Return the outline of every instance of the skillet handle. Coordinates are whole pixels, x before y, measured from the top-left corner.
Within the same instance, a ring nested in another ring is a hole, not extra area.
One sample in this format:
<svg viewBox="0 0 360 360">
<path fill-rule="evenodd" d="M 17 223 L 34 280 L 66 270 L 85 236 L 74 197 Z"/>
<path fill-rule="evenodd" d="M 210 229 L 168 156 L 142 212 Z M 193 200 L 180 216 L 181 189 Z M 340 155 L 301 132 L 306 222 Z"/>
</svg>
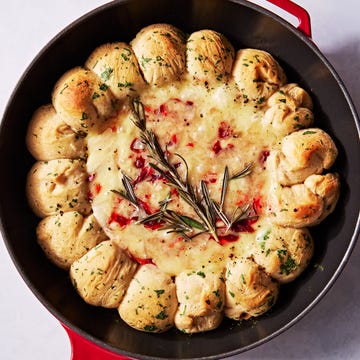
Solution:
<svg viewBox="0 0 360 360">
<path fill-rule="evenodd" d="M 111 352 L 98 346 L 90 341 L 84 338 L 72 330 L 62 324 L 68 335 L 70 341 L 71 349 L 71 360 L 129 360 L 134 359 L 117 354 Z"/>
<path fill-rule="evenodd" d="M 299 5 L 289 0 L 266 0 L 268 1 L 275 5 L 294 16 L 299 20 L 299 24 L 297 28 L 303 33 L 310 38 L 311 38 L 311 25 L 309 13 L 303 8 Z"/>
</svg>

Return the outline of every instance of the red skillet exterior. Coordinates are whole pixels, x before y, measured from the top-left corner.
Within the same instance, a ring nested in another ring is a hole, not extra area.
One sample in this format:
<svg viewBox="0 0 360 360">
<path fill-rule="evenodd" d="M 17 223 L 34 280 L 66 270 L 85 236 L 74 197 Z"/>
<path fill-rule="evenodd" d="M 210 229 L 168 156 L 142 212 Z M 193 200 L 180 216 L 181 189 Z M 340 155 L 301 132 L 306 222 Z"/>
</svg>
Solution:
<svg viewBox="0 0 360 360">
<path fill-rule="evenodd" d="M 114 353 L 143 359 L 158 358 L 168 359 L 177 358 L 222 358 L 242 352 L 269 340 L 292 325 L 314 306 L 332 285 L 347 261 L 359 233 L 360 165 L 359 120 L 349 97 L 340 79 L 320 52 L 306 36 L 276 16 L 261 8 L 242 0 L 181 0 L 134 0 L 130 1 L 114 1 L 90 13 L 67 28 L 48 44 L 28 68 L 12 95 L 1 124 L 0 141 L 0 159 L 1 171 L 0 204 L 1 227 L 6 244 L 15 264 L 26 282 L 41 302 L 65 325 L 94 343 Z M 24 140 L 28 122 L 34 110 L 41 105 L 49 102 L 52 88 L 57 79 L 67 70 L 83 63 L 94 48 L 103 43 L 116 40 L 130 41 L 143 26 L 158 22 L 171 23 L 189 33 L 198 29 L 211 28 L 224 33 L 237 48 L 246 47 L 260 48 L 270 52 L 278 59 L 291 80 L 297 82 L 311 93 L 314 99 L 316 124 L 331 134 L 340 150 L 340 154 L 335 167 L 342 177 L 342 193 L 336 212 L 313 232 L 318 244 L 312 264 L 298 280 L 282 288 L 279 302 L 270 314 L 259 320 L 255 326 L 251 321 L 240 326 L 226 319 L 217 330 L 204 334 L 186 336 L 175 330 L 160 335 L 141 333 L 126 326 L 119 318 L 116 312 L 88 306 L 81 300 L 72 287 L 67 274 L 50 263 L 36 244 L 35 228 L 38 221 L 27 206 L 25 194 L 25 177 L 33 161 L 26 149 Z M 323 273 L 314 268 L 314 263 L 321 263 L 324 268 Z"/>
</svg>

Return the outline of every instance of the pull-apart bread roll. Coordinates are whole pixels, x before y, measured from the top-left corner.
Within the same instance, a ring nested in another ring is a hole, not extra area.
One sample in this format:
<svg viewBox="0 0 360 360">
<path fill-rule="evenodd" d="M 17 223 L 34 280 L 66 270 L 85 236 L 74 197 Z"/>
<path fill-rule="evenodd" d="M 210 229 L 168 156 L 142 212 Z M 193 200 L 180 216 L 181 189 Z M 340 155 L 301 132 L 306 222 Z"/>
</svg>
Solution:
<svg viewBox="0 0 360 360">
<path fill-rule="evenodd" d="M 266 312 L 275 304 L 278 297 L 278 284 L 274 281 L 255 263 L 250 259 L 236 259 L 228 262 L 226 270 L 226 296 L 225 315 L 230 318 L 237 320 L 248 319 L 253 316 L 258 316 Z"/>
<path fill-rule="evenodd" d="M 38 225 L 37 230 L 37 236 L 38 242 L 50 260 L 58 266 L 64 269 L 68 270 L 73 262 L 77 260 L 84 255 L 91 249 L 99 243 L 106 240 L 107 237 L 92 214 L 86 217 L 76 211 L 72 211 L 44 218 Z"/>
<path fill-rule="evenodd" d="M 163 332 L 174 326 L 174 317 L 178 304 L 176 294 L 175 285 L 171 277 L 152 264 L 147 264 L 140 267 L 132 280 L 124 297 L 118 309 L 121 318 L 129 325 L 137 330 L 151 332 Z"/>
<path fill-rule="evenodd" d="M 137 264 L 131 260 L 128 256 L 115 242 L 109 240 L 100 243 L 78 260 L 73 263 L 70 269 L 70 276 L 74 286 L 82 298 L 89 304 L 96 306 L 102 306 L 108 308 L 117 308 L 122 300 L 130 282 L 137 268 Z"/>
<path fill-rule="evenodd" d="M 268 201 L 269 207 L 268 211 L 269 215 L 269 220 L 273 223 L 278 225 L 299 228 L 316 225 L 332 212 L 336 205 L 339 196 L 340 186 L 339 178 L 337 174 L 329 174 L 325 175 L 312 175 L 305 180 L 304 184 L 297 184 L 287 187 L 274 183 L 268 196 Z"/>
<path fill-rule="evenodd" d="M 307 178 L 304 183 L 306 187 L 310 189 L 314 193 L 320 197 L 323 201 L 323 212 L 321 216 L 315 221 L 311 225 L 313 226 L 318 224 L 324 220 L 327 216 L 333 212 L 336 206 L 340 193 L 340 183 L 338 174 L 329 173 L 324 176 L 322 175 L 312 175 Z"/>
<path fill-rule="evenodd" d="M 281 151 L 278 153 L 277 168 L 277 176 L 280 184 L 287 186 L 303 182 L 309 176 L 315 174 L 320 174 L 331 167 L 336 159 L 338 152 L 336 146 L 330 136 L 322 130 L 317 128 L 310 128 L 297 131 L 285 137 L 282 141 Z"/>
<path fill-rule="evenodd" d="M 195 333 L 215 329 L 219 325 L 223 318 L 223 308 L 225 301 L 225 287 L 223 273 L 216 273 L 209 271 L 198 271 L 196 272 L 182 272 L 176 278 L 176 291 L 179 303 L 179 306 L 175 316 L 175 323 L 177 328 L 186 333 Z"/>
<path fill-rule="evenodd" d="M 242 93 L 244 97 L 250 100 L 254 100 L 261 104 L 266 100 L 277 90 L 286 83 L 286 76 L 283 70 L 275 59 L 268 53 L 264 51 L 255 49 L 242 49 L 237 52 L 232 72 L 232 74 L 239 89 Z"/>
<path fill-rule="evenodd" d="M 33 210 L 39 217 L 43 217 L 69 211 L 77 211 L 85 215 L 91 213 L 91 206 L 88 200 L 88 176 L 85 170 L 85 164 L 82 160 L 64 159 L 36 162 L 33 166 L 28 175 L 27 182 L 27 195 L 29 203 Z"/>
<path fill-rule="evenodd" d="M 105 44 L 95 49 L 86 62 L 86 67 L 96 73 L 101 78 L 104 83 L 103 87 L 108 86 L 117 99 L 123 99 L 128 96 L 135 96 L 137 91 L 142 88 L 145 83 L 140 71 L 137 59 L 130 45 L 120 42 Z"/>
<path fill-rule="evenodd" d="M 57 112 L 61 117 L 74 131 L 86 133 L 92 130 L 98 129 L 107 119 L 115 114 L 116 104 L 114 96 L 104 81 L 93 72 L 80 67 L 76 67 L 63 75 L 58 81 L 55 86 L 52 97 L 54 106 Z"/>
<path fill-rule="evenodd" d="M 278 136 L 280 135 L 284 136 L 300 129 L 306 128 L 312 125 L 314 118 L 312 111 L 313 105 L 311 98 L 307 92 L 296 84 L 287 84 L 271 95 L 266 104 L 268 108 L 264 114 L 263 123 L 266 126 L 271 126 Z"/>
<path fill-rule="evenodd" d="M 257 233 L 252 252 L 253 259 L 258 265 L 262 267 L 267 274 L 281 283 L 287 283 L 299 276 L 309 263 L 312 257 L 314 248 L 313 241 L 309 231 L 305 228 L 300 229 L 288 228 L 272 225 L 263 229 Z"/>
<path fill-rule="evenodd" d="M 336 147 L 330 136 L 322 130 L 315 128 L 311 128 L 294 132 L 283 139 L 281 150 L 272 152 L 267 160 L 267 165 L 270 178 L 270 190 L 268 196 L 268 208 L 269 218 L 271 222 L 278 225 L 298 228 L 316 225 L 334 210 L 339 196 L 340 188 L 340 182 L 337 174 L 320 175 L 325 170 L 330 168 L 336 159 L 337 153 Z"/>
<path fill-rule="evenodd" d="M 26 139 L 27 147 L 36 160 L 49 160 L 63 158 L 73 159 L 85 157 L 86 151 L 86 143 L 83 135 L 72 130 L 56 112 L 53 106 L 51 104 L 45 105 L 36 110 L 30 122 L 27 133 Z"/>
<path fill-rule="evenodd" d="M 178 29 L 173 26 L 166 24 L 155 24 L 142 29 L 131 43 L 134 52 L 138 60 L 139 65 L 145 79 L 149 84 L 157 86 L 174 81 L 179 80 L 181 75 L 185 72 L 186 66 L 185 51 L 185 35 Z"/>
<path fill-rule="evenodd" d="M 234 49 L 230 42 L 226 39 L 224 35 L 212 30 L 201 30 L 191 34 L 187 42 L 187 69 L 190 74 L 195 79 L 209 83 L 215 81 L 220 82 L 225 82 L 230 75 L 234 59 Z"/>
</svg>

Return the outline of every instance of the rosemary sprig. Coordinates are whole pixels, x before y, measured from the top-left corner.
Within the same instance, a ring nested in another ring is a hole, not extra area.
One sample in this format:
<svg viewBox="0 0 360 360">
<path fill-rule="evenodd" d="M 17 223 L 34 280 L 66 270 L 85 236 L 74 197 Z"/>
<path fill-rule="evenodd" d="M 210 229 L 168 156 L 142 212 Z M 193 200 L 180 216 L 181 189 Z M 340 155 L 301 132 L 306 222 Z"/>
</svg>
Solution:
<svg viewBox="0 0 360 360">
<path fill-rule="evenodd" d="M 240 171 L 232 176 L 230 180 L 237 179 L 239 179 L 246 176 L 250 175 L 252 168 L 251 170 L 253 164 L 251 163 L 249 163 Z"/>
<path fill-rule="evenodd" d="M 192 186 L 189 180 L 189 170 L 186 160 L 179 154 L 173 154 L 180 158 L 185 167 L 185 176 L 183 177 L 178 173 L 177 169 L 171 162 L 169 158 L 167 148 L 163 151 L 156 135 L 152 130 L 147 129 L 144 109 L 141 101 L 135 100 L 133 103 L 132 120 L 134 124 L 140 131 L 140 136 L 141 140 L 149 151 L 150 157 L 155 161 L 148 164 L 167 180 L 167 184 L 177 190 L 180 197 L 194 210 L 200 221 L 194 219 L 188 216 L 182 215 L 174 211 L 166 208 L 171 199 L 170 195 L 160 203 L 160 210 L 139 220 L 139 223 L 145 224 L 152 222 L 164 222 L 164 226 L 158 230 L 166 230 L 170 233 L 179 233 L 184 239 L 189 240 L 207 231 L 219 243 L 216 223 L 218 218 L 226 225 L 226 232 L 238 221 L 248 218 L 247 214 L 250 206 L 248 205 L 241 208 L 237 207 L 230 218 L 224 213 L 224 205 L 229 181 L 247 176 L 251 173 L 252 164 L 247 164 L 242 170 L 230 177 L 228 168 L 226 165 L 223 177 L 220 204 L 210 198 L 210 193 L 204 180 L 200 181 L 200 188 Z M 133 187 L 133 180 L 127 175 L 124 172 L 122 181 L 125 191 L 113 191 L 124 197 L 139 209 L 139 205 Z M 195 229 L 200 230 L 191 236 L 187 233 L 193 233 Z"/>
<path fill-rule="evenodd" d="M 222 211 L 224 205 L 226 193 L 227 192 L 227 188 L 229 180 L 229 173 L 228 168 L 226 165 L 224 172 L 222 184 L 221 198 L 220 199 L 219 210 Z"/>
<path fill-rule="evenodd" d="M 182 179 L 175 166 L 169 161 L 167 149 L 163 151 L 155 133 L 153 131 L 146 128 L 146 120 L 143 106 L 141 102 L 135 100 L 133 103 L 133 123 L 138 127 L 141 132 L 140 138 L 146 146 L 150 154 L 150 157 L 158 163 L 149 163 L 149 165 L 162 175 L 167 180 L 169 185 L 177 189 L 179 196 L 193 208 L 195 212 L 202 222 L 204 229 L 212 235 L 216 241 L 219 241 L 216 231 L 215 221 L 211 215 L 211 208 L 203 205 L 202 198 L 206 196 L 204 193 L 200 194 L 198 192 L 189 182 L 188 175 L 188 168 L 185 160 L 181 155 L 176 154 L 184 163 L 186 167 L 186 171 L 185 180 Z"/>
<path fill-rule="evenodd" d="M 134 182 L 132 178 L 124 172 L 122 170 L 122 183 L 124 187 L 124 190 L 110 190 L 114 193 L 121 196 L 126 199 L 135 206 L 136 209 L 139 210 L 139 204 L 133 188 L 133 182 Z"/>
<path fill-rule="evenodd" d="M 240 171 L 234 175 L 230 179 L 229 175 L 229 171 L 227 166 L 225 167 L 222 184 L 220 203 L 219 204 L 212 200 L 212 206 L 217 215 L 226 226 L 226 232 L 236 223 L 240 221 L 249 218 L 246 214 L 251 206 L 248 204 L 241 208 L 240 207 L 236 207 L 230 219 L 226 214 L 223 209 L 229 181 L 232 180 L 241 178 L 246 176 L 250 174 L 252 165 L 253 164 L 249 163 Z"/>
<path fill-rule="evenodd" d="M 177 233 L 182 236 L 186 240 L 190 240 L 204 232 L 206 232 L 206 230 L 201 223 L 190 217 L 183 215 L 181 215 L 174 211 L 162 207 L 160 210 L 153 214 L 146 216 L 137 222 L 141 224 L 158 223 L 164 222 L 164 226 L 163 226 L 157 230 L 167 230 L 168 233 Z M 194 228 L 202 231 L 195 234 L 191 236 L 186 233 L 192 233 Z"/>
<path fill-rule="evenodd" d="M 191 240 L 195 237 L 207 231 L 203 226 L 203 225 L 194 219 L 185 215 L 181 215 L 171 210 L 166 210 L 165 214 L 163 218 L 167 225 L 158 230 L 167 230 L 168 233 L 177 233 L 181 236 L 187 241 Z M 200 231 L 191 236 L 187 234 L 195 231 L 192 229 L 198 229 Z"/>
</svg>

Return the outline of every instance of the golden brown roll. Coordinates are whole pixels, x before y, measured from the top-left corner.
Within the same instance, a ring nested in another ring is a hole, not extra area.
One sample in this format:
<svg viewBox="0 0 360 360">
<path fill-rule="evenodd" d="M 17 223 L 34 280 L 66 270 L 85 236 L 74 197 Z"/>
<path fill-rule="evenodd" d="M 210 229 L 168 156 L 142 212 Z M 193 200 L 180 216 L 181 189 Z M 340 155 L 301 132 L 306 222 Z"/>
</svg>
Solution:
<svg viewBox="0 0 360 360">
<path fill-rule="evenodd" d="M 176 278 L 176 291 L 179 303 L 179 306 L 175 316 L 175 324 L 177 328 L 186 333 L 195 333 L 214 329 L 221 323 L 223 316 L 223 308 L 225 301 L 225 286 L 223 278 L 223 273 L 218 273 L 206 270 L 194 272 L 182 272 Z"/>
<path fill-rule="evenodd" d="M 275 59 L 268 53 L 264 51 L 255 49 L 242 49 L 237 52 L 232 72 L 233 76 L 238 87 L 244 97 L 250 100 L 254 100 L 260 104 L 264 103 L 273 93 L 286 83 L 286 76 L 283 70 Z"/>
<path fill-rule="evenodd" d="M 268 208 L 269 218 L 272 223 L 282 226 L 286 226 L 298 228 L 309 226 L 313 226 L 317 224 L 327 216 L 334 209 L 339 195 L 340 185 L 336 176 L 327 174 L 331 176 L 317 175 L 312 175 L 317 177 L 316 182 L 322 189 L 319 196 L 316 186 L 311 180 L 307 181 L 303 184 L 298 184 L 288 187 L 277 186 L 273 188 L 268 197 Z M 328 194 L 323 193 L 323 189 L 329 192 Z"/>
<path fill-rule="evenodd" d="M 250 259 L 238 259 L 228 261 L 226 269 L 226 296 L 225 315 L 232 319 L 239 320 L 259 316 L 269 310 L 277 302 L 279 288 L 277 283 L 270 278 L 259 266 Z"/>
<path fill-rule="evenodd" d="M 114 115 L 116 111 L 116 105 L 115 98 L 111 91 L 102 79 L 93 72 L 81 67 L 77 67 L 68 71 L 59 79 L 54 88 L 52 98 L 54 107 L 61 118 L 76 132 L 82 132 L 86 133 L 92 130 L 95 131 L 110 117 Z"/>
<path fill-rule="evenodd" d="M 106 240 L 107 237 L 92 214 L 86 217 L 76 211 L 72 211 L 44 218 L 37 226 L 37 236 L 38 242 L 49 259 L 58 266 L 64 269 L 69 269 L 72 263 L 87 253 L 91 249 L 99 243 Z"/>
<path fill-rule="evenodd" d="M 303 184 L 297 184 L 290 187 L 274 186 L 268 196 L 268 208 L 269 220 L 273 223 L 282 226 L 286 226 L 298 228 L 309 226 L 317 222 L 324 212 L 324 203 L 322 198 L 308 188 Z"/>
<path fill-rule="evenodd" d="M 273 225 L 270 225 L 257 232 L 256 240 L 253 247 L 252 254 L 255 262 L 264 269 L 265 272 L 280 283 L 286 283 L 292 281 L 302 273 L 309 263 L 313 254 L 314 247 L 312 238 L 307 228 L 298 229 L 281 227 Z"/>
<path fill-rule="evenodd" d="M 117 308 L 124 296 L 130 282 L 137 268 L 137 264 L 131 260 L 127 254 L 113 241 L 108 240 L 100 243 L 78 260 L 71 265 L 70 272 L 71 279 L 74 286 L 82 298 L 88 303 L 95 306 L 102 306 L 108 308 Z"/>
<path fill-rule="evenodd" d="M 310 176 L 306 179 L 304 183 L 306 187 L 310 189 L 313 193 L 317 194 L 323 201 L 323 207 L 324 209 L 322 214 L 316 221 L 311 224 L 313 226 L 318 224 L 324 220 L 327 216 L 333 212 L 335 208 L 339 198 L 340 192 L 340 182 L 338 174 L 334 173 L 329 173 L 323 176 L 321 175 L 314 175 Z"/>
<path fill-rule="evenodd" d="M 126 323 L 137 330 L 149 332 L 163 332 L 170 329 L 174 324 L 174 317 L 178 304 L 176 294 L 175 285 L 171 277 L 152 264 L 147 264 L 140 267 L 132 280 L 124 297 L 118 309 L 121 317 Z"/>
<path fill-rule="evenodd" d="M 130 45 L 122 42 L 115 42 L 102 45 L 95 49 L 85 63 L 86 67 L 97 74 L 102 80 L 105 86 L 108 86 L 117 99 L 123 99 L 128 96 L 136 96 L 137 92 L 145 83 L 140 71 L 137 59 Z"/>
<path fill-rule="evenodd" d="M 88 200 L 88 184 L 84 161 L 71 159 L 56 159 L 58 160 L 42 161 L 36 162 L 28 173 L 27 182 L 27 195 L 29 203 L 36 215 L 43 217 L 69 211 L 78 211 L 84 215 L 89 214 L 91 210 L 91 206 Z"/>
<path fill-rule="evenodd" d="M 61 158 L 75 159 L 76 158 L 84 158 L 86 154 L 86 143 L 83 134 L 73 131 L 56 112 L 54 108 L 50 103 L 37 109 L 33 115 L 28 127 L 26 139 L 27 147 L 30 152 L 36 160 L 49 160 Z"/>
<path fill-rule="evenodd" d="M 146 81 L 152 85 L 161 85 L 173 81 L 179 80 L 181 75 L 184 73 L 186 67 L 185 52 L 185 36 L 180 30 L 171 25 L 165 24 L 154 24 L 142 29 L 130 43 L 136 56 L 141 70 Z"/>
<path fill-rule="evenodd" d="M 312 125 L 314 118 L 312 111 L 313 103 L 312 105 L 312 100 L 308 93 L 297 85 L 292 83 L 283 86 L 269 98 L 266 105 L 268 108 L 264 115 L 263 124 L 270 127 L 279 135 L 285 136 L 300 129 L 306 128 Z"/>
<path fill-rule="evenodd" d="M 187 42 L 187 70 L 193 77 L 195 79 L 205 82 L 211 83 L 215 81 L 219 83 L 226 82 L 231 71 L 234 59 L 234 48 L 224 35 L 212 30 L 201 30 L 191 34 Z"/>
<path fill-rule="evenodd" d="M 282 141 L 281 151 L 278 155 L 276 168 L 278 180 L 281 184 L 287 186 L 303 182 L 309 176 L 315 174 L 320 174 L 331 167 L 335 161 L 338 153 L 336 146 L 330 136 L 323 130 L 316 128 L 311 128 L 297 131 L 285 137 Z"/>
</svg>

